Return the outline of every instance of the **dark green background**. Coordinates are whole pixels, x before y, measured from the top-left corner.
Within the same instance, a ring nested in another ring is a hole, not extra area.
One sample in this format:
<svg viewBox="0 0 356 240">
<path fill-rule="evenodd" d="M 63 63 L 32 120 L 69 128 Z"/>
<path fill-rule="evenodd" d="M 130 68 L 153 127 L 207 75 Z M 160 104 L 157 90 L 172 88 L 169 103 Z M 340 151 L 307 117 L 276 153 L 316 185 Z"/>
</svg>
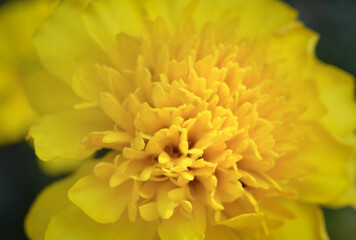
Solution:
<svg viewBox="0 0 356 240">
<path fill-rule="evenodd" d="M 0 239 L 5 240 L 26 239 L 23 229 L 23 220 L 28 209 L 38 193 L 47 185 L 57 179 L 43 175 L 38 168 L 36 164 L 36 159 L 30 147 L 24 142 L 14 145 L 0 148 Z M 320 33 L 321 38 L 317 48 L 317 54 L 320 59 L 326 62 L 337 66 L 355 75 L 356 75 L 356 26 L 356 0 L 285 0 L 291 5 L 298 9 L 300 13 L 300 18 L 307 26 Z M 326 223 L 331 240 L 356 240 L 356 211 L 350 208 L 343 209 L 335 210 L 325 209 Z M 4 2 L 4 0 L 0 0 L 0 4 Z"/>
</svg>

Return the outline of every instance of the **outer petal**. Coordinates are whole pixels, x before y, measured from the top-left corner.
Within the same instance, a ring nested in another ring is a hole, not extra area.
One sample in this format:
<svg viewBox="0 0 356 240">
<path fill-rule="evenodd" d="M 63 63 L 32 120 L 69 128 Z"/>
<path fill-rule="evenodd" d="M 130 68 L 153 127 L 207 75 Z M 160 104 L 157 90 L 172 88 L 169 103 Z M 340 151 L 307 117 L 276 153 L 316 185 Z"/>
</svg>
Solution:
<svg viewBox="0 0 356 240">
<path fill-rule="evenodd" d="M 255 227 L 259 226 L 262 222 L 264 217 L 264 214 L 262 213 L 251 213 L 247 214 L 243 214 L 218 223 L 219 225 L 223 225 L 237 229 L 242 229 L 255 226 Z"/>
<path fill-rule="evenodd" d="M 45 236 L 45 240 L 61 240 L 65 239 L 86 240 L 111 239 L 134 240 L 152 240 L 155 236 L 157 227 L 155 223 L 138 220 L 133 223 L 129 222 L 126 216 L 123 215 L 115 224 L 101 224 L 94 221 L 82 212 L 77 207 L 70 207 L 52 218 L 50 222 Z"/>
<path fill-rule="evenodd" d="M 24 93 L 23 88 L 18 78 L 17 74 L 10 70 L 11 68 L 3 66 L 0 66 L 0 99 L 1 97 L 0 106 L 0 145 L 5 144 L 12 143 L 18 141 L 25 136 L 27 130 L 30 124 L 36 119 L 36 115 L 29 104 L 26 98 Z"/>
<path fill-rule="evenodd" d="M 296 163 L 303 164 L 307 172 L 301 179 L 295 180 L 291 183 L 292 189 L 296 190 L 296 191 L 303 201 L 325 204 L 328 203 L 345 191 L 350 182 L 349 176 L 347 173 L 347 165 L 352 155 L 353 150 L 352 147 L 348 146 L 337 141 L 324 131 L 319 129 L 318 134 L 319 141 L 301 152 L 299 152 L 295 160 Z"/>
<path fill-rule="evenodd" d="M 195 240 L 200 240 L 204 239 L 205 236 L 203 232 L 199 231 L 194 225 L 191 220 L 183 216 L 178 212 L 176 212 L 170 219 L 164 220 L 159 224 L 158 232 L 161 239 L 162 240 L 180 240 L 184 239 Z"/>
<path fill-rule="evenodd" d="M 114 49 L 113 48 L 116 44 L 116 37 L 121 31 L 133 35 L 142 36 L 145 29 L 144 21 L 142 18 L 142 11 L 136 1 L 124 0 L 119 1 L 109 0 L 107 1 L 94 1 L 89 4 L 82 16 L 84 23 L 94 39 L 96 40 L 103 50 L 107 52 Z"/>
<path fill-rule="evenodd" d="M 158 0 L 146 0 L 144 1 L 145 5 L 145 10 L 148 18 L 152 21 L 159 17 L 163 18 L 170 29 L 174 29 L 174 26 L 178 24 L 178 21 L 183 19 L 180 18 L 184 12 L 183 10 L 188 10 L 187 6 L 193 2 L 193 1 L 189 0 L 173 1 L 166 0 L 162 1 Z"/>
<path fill-rule="evenodd" d="M 74 105 L 81 102 L 81 101 L 73 92 L 71 88 L 48 73 L 42 69 L 38 69 L 37 71 L 32 74 L 30 78 L 26 81 L 25 86 L 26 93 L 30 103 L 35 110 L 40 114 L 46 114 L 58 112 L 66 110 L 72 109 Z"/>
<path fill-rule="evenodd" d="M 346 136 L 355 130 L 356 126 L 356 106 L 354 92 L 355 94 L 354 78 L 349 74 L 333 66 L 321 63 L 317 63 L 314 71 L 318 86 L 320 98 L 327 109 L 327 114 L 322 120 L 322 122 L 326 128 L 331 130 L 332 132 L 342 136 Z"/>
<path fill-rule="evenodd" d="M 186 0 L 182 1 L 156 0 L 146 0 L 145 3 L 147 14 L 150 20 L 154 20 L 158 17 L 162 17 L 167 23 L 170 29 L 175 29 L 177 25 L 182 24 L 182 20 L 193 18 L 196 24 L 197 29 L 201 30 L 207 23 L 224 24 L 225 33 L 233 34 L 236 32 L 240 39 L 242 38 L 263 36 L 279 29 L 295 20 L 297 16 L 297 12 L 284 3 L 277 1 L 266 1 L 262 0 L 250 1 L 228 0 L 224 1 L 205 0 L 203 1 L 192 1 Z M 229 25 L 235 30 L 238 29 L 238 32 L 232 31 Z"/>
<path fill-rule="evenodd" d="M 268 55 L 267 57 L 268 61 L 272 62 L 279 61 L 278 70 L 283 77 L 288 79 L 292 78 L 292 81 L 297 82 L 306 77 L 306 73 L 310 73 L 308 71 L 315 58 L 315 47 L 319 38 L 318 34 L 310 29 L 306 28 L 302 23 L 296 22 L 280 31 L 267 37 L 265 40 L 268 44 Z"/>
<path fill-rule="evenodd" d="M 114 223 L 119 219 L 126 207 L 128 198 L 132 190 L 131 190 L 127 184 L 123 187 L 121 186 L 113 188 L 110 187 L 107 179 L 103 180 L 91 175 L 92 176 L 87 176 L 81 179 L 69 190 L 68 195 L 71 201 L 75 204 L 81 209 L 90 217 L 96 221 L 102 223 Z"/>
<path fill-rule="evenodd" d="M 355 151 L 353 155 L 349 160 L 347 166 L 347 171 L 350 181 L 348 185 L 348 188 L 341 194 L 337 196 L 337 198 L 326 204 L 329 207 L 336 207 L 353 206 L 356 210 L 356 154 Z M 348 145 L 353 146 L 354 149 L 356 149 L 356 136 L 352 133 L 350 136 L 345 139 L 343 139 Z"/>
<path fill-rule="evenodd" d="M 53 0 L 43 0 L 39 1 L 8 1 L 1 5 L 0 12 L 0 100 L 0 145 L 16 142 L 24 138 L 30 124 L 34 121 L 36 116 L 26 98 L 23 88 L 23 81 L 33 69 L 36 64 L 35 59 L 36 55 L 30 39 L 39 26 L 48 16 L 59 1 Z"/>
<path fill-rule="evenodd" d="M 278 67 L 278 73 L 285 83 L 291 84 L 294 87 L 289 100 L 295 104 L 307 106 L 306 111 L 303 113 L 302 120 L 313 121 L 319 118 L 325 114 L 325 108 L 322 104 L 319 97 L 316 82 L 312 79 L 310 79 L 310 74 L 314 73 L 313 64 L 315 60 L 315 47 L 319 38 L 318 34 L 307 28 L 301 23 L 296 23 L 287 28 L 266 38 L 268 45 L 268 61 L 273 62 L 279 62 Z"/>
<path fill-rule="evenodd" d="M 103 131 L 112 128 L 113 124 L 108 118 L 106 118 L 104 113 L 97 109 L 87 109 L 85 110 L 72 110 L 56 114 L 45 116 L 39 119 L 31 128 L 28 135 L 34 139 L 34 144 L 37 156 L 41 159 L 47 161 L 59 157 L 77 159 L 82 159 L 88 157 L 98 149 L 90 149 L 80 150 L 80 142 L 92 131 Z"/>
<path fill-rule="evenodd" d="M 213 240 L 217 239 L 226 240 L 262 240 L 264 235 L 264 234 L 261 228 L 256 228 L 252 227 L 248 228 L 236 229 L 225 226 L 219 225 L 221 226 L 210 226 L 207 228 L 205 240 Z"/>
<path fill-rule="evenodd" d="M 230 0 L 217 2 L 213 0 L 209 0 L 207 1 L 201 1 L 201 6 L 195 16 L 199 27 L 203 26 L 204 22 L 218 22 L 222 20 L 225 24 L 233 22 L 238 24 L 237 28 L 238 30 L 237 35 L 240 39 L 260 37 L 274 32 L 279 29 L 289 24 L 297 18 L 297 12 L 286 4 L 280 1 L 263 0 L 249 1 L 240 1 Z M 239 19 L 234 19 L 237 15 Z M 237 10 L 239 14 L 236 14 Z"/>
<path fill-rule="evenodd" d="M 207 229 L 206 234 L 206 236 L 205 240 L 217 240 L 215 239 L 224 240 L 241 240 L 241 239 L 236 232 L 234 232 L 231 228 L 223 226 L 209 226 Z"/>
<path fill-rule="evenodd" d="M 78 167 L 84 162 L 80 160 L 76 160 L 64 158 L 57 158 L 50 161 L 43 161 L 39 159 L 38 160 L 38 164 L 42 171 L 49 175 L 55 176 L 58 175 L 62 174 L 69 173 L 78 168 Z"/>
<path fill-rule="evenodd" d="M 106 58 L 87 33 L 80 19 L 80 15 L 83 10 L 91 0 L 66 0 L 61 3 L 56 12 L 42 27 L 35 36 L 33 41 L 43 65 L 52 73 L 60 78 L 69 84 L 71 81 L 73 72 L 77 66 L 87 63 L 106 63 Z"/>
<path fill-rule="evenodd" d="M 71 205 L 70 201 L 67 197 L 67 192 L 74 182 L 83 175 L 91 171 L 93 166 L 96 162 L 90 161 L 83 166 L 73 175 L 62 180 L 58 181 L 44 189 L 34 202 L 25 220 L 25 229 L 27 236 L 31 239 L 43 239 L 48 223 L 53 215 L 55 215 L 59 212 Z"/>
<path fill-rule="evenodd" d="M 31 43 L 31 39 L 38 28 L 48 17 L 52 13 L 54 8 L 58 4 L 59 0 L 32 0 L 30 1 L 7 1 L 5 4 L 1 5 L 0 12 L 0 57 L 1 55 L 0 61 L 15 67 L 21 67 L 21 70 L 17 72 L 20 75 L 31 69 L 34 65 L 35 53 L 34 49 Z"/>
<path fill-rule="evenodd" d="M 307 204 L 295 202 L 288 202 L 288 207 L 294 214 L 296 218 L 285 220 L 284 225 L 277 229 L 273 229 L 270 233 L 271 237 L 267 239 L 280 240 L 286 240 L 284 239 L 293 240 L 325 240 L 329 239 L 325 230 L 323 214 L 320 208 L 314 205 Z"/>
</svg>

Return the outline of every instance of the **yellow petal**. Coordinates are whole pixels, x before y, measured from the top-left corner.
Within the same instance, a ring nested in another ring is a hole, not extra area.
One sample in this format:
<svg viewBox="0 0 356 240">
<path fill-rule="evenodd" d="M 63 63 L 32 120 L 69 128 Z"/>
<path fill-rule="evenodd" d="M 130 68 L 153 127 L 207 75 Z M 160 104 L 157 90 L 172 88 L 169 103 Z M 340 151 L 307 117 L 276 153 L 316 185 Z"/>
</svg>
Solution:
<svg viewBox="0 0 356 240">
<path fill-rule="evenodd" d="M 353 206 L 356 210 L 356 160 L 355 156 L 352 156 L 349 160 L 347 164 L 347 175 L 349 178 L 349 183 L 347 188 L 343 193 L 339 195 L 334 199 L 330 202 L 326 204 L 329 207 L 338 207 Z M 347 144 L 354 147 L 355 150 L 356 144 L 356 135 L 353 134 L 355 133 L 351 133 L 349 137 L 343 139 Z"/>
<path fill-rule="evenodd" d="M 324 218 L 321 209 L 317 206 L 309 204 L 300 203 L 293 201 L 289 201 L 291 202 L 286 202 L 289 209 L 293 212 L 296 217 L 292 219 L 285 219 L 285 222 L 283 226 L 272 231 L 270 231 L 270 239 L 275 240 L 282 240 L 286 239 L 291 240 L 328 240 L 328 238 L 324 224 Z"/>
<path fill-rule="evenodd" d="M 130 143 L 132 140 L 132 136 L 126 132 L 112 131 L 114 132 L 108 132 L 103 138 L 103 142 L 106 143 L 126 144 Z"/>
<path fill-rule="evenodd" d="M 86 67 L 77 67 L 74 72 L 71 85 L 76 94 L 85 100 L 92 101 L 90 102 L 95 102 L 97 101 L 99 92 L 102 92 L 106 90 L 105 87 L 104 83 L 100 80 L 99 76 L 97 75 L 93 65 L 92 66 L 91 64 Z"/>
<path fill-rule="evenodd" d="M 141 15 L 139 7 L 135 2 L 126 0 L 118 1 L 108 0 L 110 1 L 94 1 L 89 4 L 82 16 L 85 25 L 92 36 L 105 51 L 111 50 L 107 48 L 116 46 L 116 37 L 121 32 L 125 32 L 134 35 L 141 36 L 145 28 Z"/>
<path fill-rule="evenodd" d="M 59 2 L 58 0 L 40 0 L 42 1 L 33 0 L 31 1 L 7 1 L 6 4 L 2 4 L 0 10 L 0 37 L 1 35 L 0 44 L 0 62 L 4 61 L 12 65 L 20 65 L 23 67 L 19 72 L 20 75 L 31 68 L 33 64 L 32 60 L 35 59 L 35 52 L 31 43 L 31 39 L 38 28 L 48 17 Z M 25 66 L 21 65 L 25 63 Z"/>
<path fill-rule="evenodd" d="M 135 240 L 153 240 L 156 233 L 157 223 L 138 220 L 133 223 L 129 222 L 126 216 L 121 218 L 114 224 L 101 224 L 94 221 L 77 208 L 73 207 L 70 207 L 53 217 L 50 222 L 45 236 L 45 240 L 61 240 L 65 239 L 86 240 L 110 239 Z"/>
<path fill-rule="evenodd" d="M 139 38 L 133 35 L 130 35 L 124 32 L 122 32 L 117 35 L 116 39 L 116 43 L 117 47 L 115 48 L 111 48 L 107 46 L 105 47 L 109 48 L 109 53 L 108 53 L 111 58 L 112 61 L 117 68 L 118 69 L 134 69 L 136 64 L 138 61 L 138 56 L 140 48 L 140 43 Z"/>
<path fill-rule="evenodd" d="M 191 220 L 183 216 L 178 212 L 177 211 L 170 219 L 164 220 L 159 224 L 158 232 L 161 239 L 162 240 L 180 240 L 184 239 L 195 240 L 200 240 L 204 239 L 204 233 L 199 231 L 194 225 L 191 221 Z"/>
<path fill-rule="evenodd" d="M 147 13 L 148 18 L 152 21 L 154 21 L 159 17 L 161 17 L 166 23 L 171 30 L 173 26 L 177 24 L 179 20 L 180 14 L 190 1 L 190 0 L 175 1 L 163 0 L 165 1 L 155 0 L 149 0 L 145 1 L 145 9 Z"/>
<path fill-rule="evenodd" d="M 280 62 L 278 66 L 278 74 L 284 76 L 285 81 L 289 81 L 294 85 L 294 89 L 291 93 L 291 101 L 297 104 L 307 106 L 306 110 L 302 116 L 303 121 L 318 118 L 325 114 L 325 108 L 320 101 L 316 84 L 314 80 L 309 80 L 310 74 L 314 74 L 315 69 L 312 67 L 315 60 L 315 47 L 320 36 L 315 32 L 307 28 L 302 23 L 296 23 L 274 35 L 269 42 L 269 61 L 274 62 Z M 309 79 L 307 80 L 301 80 L 302 79 Z"/>
<path fill-rule="evenodd" d="M 65 84 L 42 69 L 37 69 L 25 83 L 26 94 L 32 107 L 40 114 L 47 114 L 72 109 L 74 105 L 81 101 L 73 92 L 71 88 Z"/>
<path fill-rule="evenodd" d="M 131 82 L 130 79 L 125 78 L 124 75 L 120 74 L 116 69 L 104 66 L 96 65 L 96 68 L 97 72 L 101 79 L 114 94 L 114 95 L 118 97 L 118 100 L 123 101 L 128 95 L 132 90 Z M 122 61 L 125 62 L 124 58 Z"/>
<path fill-rule="evenodd" d="M 209 21 L 221 23 L 225 27 L 221 32 L 226 34 L 227 31 L 233 32 L 232 29 L 238 29 L 237 34 L 240 38 L 250 38 L 263 36 L 271 33 L 291 23 L 297 16 L 297 12 L 286 4 L 280 1 L 266 1 L 262 0 L 250 1 L 238 1 L 230 0 L 218 2 L 211 0 L 201 1 L 198 9 L 195 15 L 198 29 L 200 29 Z M 238 20 L 236 24 L 234 17 L 238 15 Z"/>
<path fill-rule="evenodd" d="M 330 129 L 334 133 L 343 136 L 347 136 L 349 133 L 354 131 L 356 127 L 356 106 L 354 94 L 355 93 L 354 78 L 349 74 L 333 66 L 318 62 L 316 65 L 314 71 L 318 86 L 319 94 L 322 102 L 325 106 L 327 110 L 327 114 L 321 121 L 327 129 Z"/>
<path fill-rule="evenodd" d="M 301 23 L 294 23 L 294 24 L 273 35 L 270 40 L 268 46 L 269 47 L 268 56 L 269 61 L 283 61 L 278 66 L 280 74 L 285 74 L 287 79 L 293 78 L 297 78 L 300 82 L 300 77 L 304 75 L 309 68 L 311 63 L 315 58 L 315 46 L 319 38 L 317 33 L 307 28 Z M 296 76 L 295 73 L 299 73 L 301 75 Z M 294 74 L 290 74 L 293 72 Z"/>
<path fill-rule="evenodd" d="M 24 138 L 30 124 L 35 120 L 36 116 L 25 95 L 23 87 L 23 82 L 32 71 L 37 64 L 36 60 L 36 54 L 30 40 L 37 29 L 52 11 L 59 1 L 54 0 L 52 1 L 47 0 L 45 1 L 8 1 L 1 5 L 0 12 L 0 99 L 0 144 L 7 144 L 19 141 Z"/>
<path fill-rule="evenodd" d="M 45 116 L 39 119 L 31 128 L 28 135 L 34 140 L 34 144 L 37 156 L 42 160 L 48 161 L 58 157 L 78 159 L 82 159 L 91 155 L 97 149 L 87 149 L 83 152 L 80 148 L 80 144 L 84 137 L 86 137 L 90 132 L 106 130 L 112 127 L 112 123 L 99 109 L 88 109 L 84 110 L 73 110 Z"/>
<path fill-rule="evenodd" d="M 91 0 L 76 0 L 72 1 L 62 1 L 55 13 L 40 29 L 34 37 L 33 42 L 38 52 L 41 61 L 46 68 L 53 74 L 61 79 L 68 84 L 70 84 L 72 79 L 72 75 L 75 69 L 78 65 L 82 65 L 86 63 L 106 63 L 107 59 L 90 37 L 80 19 L 80 15 L 83 10 Z"/>
<path fill-rule="evenodd" d="M 264 214 L 262 213 L 251 213 L 249 214 L 242 214 L 224 221 L 219 222 L 216 224 L 220 225 L 224 225 L 233 228 L 238 229 L 242 229 L 254 226 L 256 227 L 260 225 L 262 222 L 264 218 Z"/>
<path fill-rule="evenodd" d="M 107 115 L 121 127 L 129 132 L 130 131 L 132 127 L 131 123 L 129 119 L 129 115 L 126 110 L 122 107 L 122 105 L 115 96 L 114 96 L 110 93 L 100 93 L 99 96 L 99 104 L 100 106 Z"/>
<path fill-rule="evenodd" d="M 307 172 L 304 176 L 299 179 L 293 181 L 291 184 L 292 189 L 296 190 L 300 198 L 304 201 L 322 204 L 329 203 L 344 191 L 345 191 L 350 182 L 347 172 L 347 165 L 352 155 L 352 148 L 335 140 L 328 134 L 321 130 L 317 130 L 319 133 L 319 142 L 313 144 L 298 154 L 295 160 L 295 163 L 302 164 Z"/>
<path fill-rule="evenodd" d="M 146 204 L 145 204 L 139 207 L 140 216 L 146 221 L 153 221 L 158 219 L 159 217 L 157 209 L 157 204 L 155 202 L 151 202 Z"/>
<path fill-rule="evenodd" d="M 2 89 L 0 89 L 0 92 L 2 100 L 0 103 L 0 145 L 12 143 L 19 141 L 24 138 L 30 124 L 36 119 L 36 115 L 29 104 L 25 96 L 22 86 L 16 85 L 14 86 L 18 88 L 11 92 L 11 88 L 3 88 L 10 92 L 2 95 Z M 8 77 L 3 75 L 2 71 L 0 69 L 0 82 L 2 77 Z M 16 80 L 13 78 L 8 78 L 10 82 Z"/>
<path fill-rule="evenodd" d="M 130 192 L 128 184 L 124 184 L 118 187 L 110 188 L 108 180 L 100 179 L 92 175 L 91 176 L 87 176 L 81 179 L 73 185 L 73 187 L 69 190 L 68 195 L 71 201 L 86 213 L 90 217 L 96 221 L 100 223 L 113 223 L 117 221 L 120 217 L 125 209 L 128 201 L 128 196 Z"/>
<path fill-rule="evenodd" d="M 40 167 L 42 171 L 49 175 L 55 176 L 58 175 L 68 173 L 78 168 L 83 162 L 82 160 L 76 160 L 64 158 L 57 158 L 50 161 L 46 161 L 46 162 L 39 159 L 38 160 L 39 167 Z"/>
<path fill-rule="evenodd" d="M 159 214 L 161 218 L 166 219 L 170 218 L 173 214 L 174 210 L 174 201 L 169 198 L 168 196 L 168 192 L 174 187 L 172 184 L 168 183 L 169 184 L 163 184 L 159 187 L 157 195 L 157 206 L 158 214 Z"/>
<path fill-rule="evenodd" d="M 27 234 L 30 239 L 43 239 L 48 223 L 51 217 L 70 205 L 70 201 L 67 197 L 67 192 L 70 187 L 74 182 L 73 178 L 71 177 L 56 182 L 45 189 L 41 193 L 37 198 L 35 202 L 32 206 L 25 220 L 25 229 Z"/>
<path fill-rule="evenodd" d="M 107 179 L 111 177 L 114 173 L 115 172 L 115 168 L 113 164 L 106 162 L 100 162 L 95 166 L 94 171 L 94 175 L 99 178 L 103 179 Z"/>
<path fill-rule="evenodd" d="M 25 229 L 26 233 L 30 239 L 43 239 L 48 223 L 53 215 L 55 215 L 59 212 L 71 205 L 71 204 L 67 196 L 67 193 L 70 187 L 82 176 L 90 172 L 95 163 L 94 161 L 89 161 L 81 167 L 76 173 L 62 180 L 60 180 L 49 186 L 44 189 L 36 199 L 29 211 L 26 217 L 25 222 Z"/>
<path fill-rule="evenodd" d="M 234 232 L 232 228 L 221 226 L 209 226 L 207 229 L 206 233 L 206 237 L 205 240 L 218 240 L 216 239 L 223 240 L 241 240 L 238 233 Z"/>
</svg>

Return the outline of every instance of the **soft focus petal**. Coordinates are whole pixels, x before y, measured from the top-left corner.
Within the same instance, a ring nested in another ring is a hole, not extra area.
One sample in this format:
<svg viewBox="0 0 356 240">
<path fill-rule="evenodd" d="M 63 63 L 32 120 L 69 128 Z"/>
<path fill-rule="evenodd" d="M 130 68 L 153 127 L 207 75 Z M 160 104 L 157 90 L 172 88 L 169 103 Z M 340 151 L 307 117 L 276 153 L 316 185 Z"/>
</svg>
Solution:
<svg viewBox="0 0 356 240">
<path fill-rule="evenodd" d="M 281 227 L 274 229 L 270 233 L 271 237 L 267 239 L 282 240 L 286 239 L 291 240 L 328 240 L 328 238 L 324 224 L 323 214 L 320 208 L 314 205 L 295 202 L 289 201 L 291 202 L 286 202 L 288 207 L 294 214 L 296 218 L 290 219 L 285 219 L 284 223 Z"/>
<path fill-rule="evenodd" d="M 346 165 L 347 171 L 347 175 L 349 178 L 349 182 L 347 188 L 344 192 L 328 203 L 327 202 L 327 207 L 336 207 L 353 206 L 356 210 L 356 156 L 354 152 L 353 154 Z M 356 148 L 356 135 L 352 134 L 346 138 L 342 139 L 344 143 L 345 144 L 350 146 L 351 147 Z"/>
<path fill-rule="evenodd" d="M 173 215 L 170 219 L 164 220 L 159 224 L 159 228 L 158 229 L 159 235 L 162 240 L 179 240 L 184 239 L 197 240 L 203 240 L 205 235 L 204 232 L 199 231 L 193 223 L 192 220 L 185 217 L 178 212 Z"/>
<path fill-rule="evenodd" d="M 123 217 L 118 220 L 115 224 L 101 224 L 94 221 L 77 208 L 73 207 L 69 207 L 52 218 L 50 222 L 45 236 L 45 240 L 61 240 L 65 239 L 86 240 L 111 239 L 143 240 L 141 239 L 149 240 L 153 240 L 156 233 L 156 223 L 149 223 L 142 220 L 138 220 L 133 223 L 129 222 L 127 218 Z"/>
<path fill-rule="evenodd" d="M 36 116 L 26 98 L 23 86 L 24 81 L 31 73 L 36 66 L 37 68 L 36 54 L 31 43 L 31 38 L 38 27 L 48 16 L 56 5 L 58 1 L 42 0 L 40 1 L 34 0 L 32 1 L 8 1 L 1 5 L 0 12 L 0 107 L 0 145 L 12 143 L 19 141 L 24 138 L 30 124 L 35 120 Z"/>
<path fill-rule="evenodd" d="M 327 109 L 327 115 L 321 120 L 327 129 L 330 129 L 334 133 L 340 136 L 346 136 L 355 130 L 356 126 L 356 106 L 354 93 L 355 93 L 354 81 L 355 82 L 354 77 L 344 71 L 333 66 L 322 63 L 317 63 L 315 69 L 315 77 L 317 81 L 319 93 L 321 100 Z"/>
<path fill-rule="evenodd" d="M 83 162 L 83 160 L 76 160 L 65 158 L 57 158 L 50 161 L 45 161 L 38 159 L 38 164 L 41 170 L 45 173 L 49 175 L 54 176 L 62 174 L 69 173 L 78 168 Z"/>
<path fill-rule="evenodd" d="M 83 150 L 79 147 L 82 141 L 91 131 L 101 131 L 108 128 L 112 125 L 111 121 L 102 114 L 100 110 L 96 109 L 87 109 L 78 111 L 72 110 L 58 114 L 48 115 L 39 119 L 31 128 L 28 135 L 34 140 L 34 144 L 37 156 L 41 159 L 47 161 L 58 157 L 80 159 L 88 157 L 98 149 L 87 149 Z"/>
<path fill-rule="evenodd" d="M 25 83 L 25 88 L 27 96 L 31 105 L 37 113 L 42 114 L 49 114 L 72 109 L 74 105 L 80 103 L 81 101 L 73 92 L 71 88 L 51 75 L 43 69 L 39 69 L 33 73 Z"/>
<path fill-rule="evenodd" d="M 70 200 L 86 213 L 90 217 L 96 221 L 100 223 L 113 223 L 117 221 L 120 217 L 125 209 L 127 202 L 128 195 L 127 192 L 127 186 L 119 188 L 111 188 L 109 185 L 107 180 L 100 179 L 92 175 L 91 176 L 87 176 L 81 179 L 77 182 L 73 186 L 68 193 Z"/>
<path fill-rule="evenodd" d="M 29 1 L 7 1 L 6 4 L 2 4 L 0 10 L 0 57 L 1 55 L 0 61 L 15 67 L 22 67 L 18 72 L 20 75 L 26 71 L 31 69 L 36 63 L 35 58 L 36 54 L 32 45 L 31 39 L 38 28 L 48 17 L 56 6 L 59 1 L 55 0 L 33 0 Z"/>
<path fill-rule="evenodd" d="M 206 236 L 205 240 L 217 240 L 215 239 L 224 240 L 241 240 L 241 239 L 235 231 L 233 231 L 233 229 L 227 227 L 221 226 L 212 226 L 207 228 Z"/>
<path fill-rule="evenodd" d="M 53 74 L 61 79 L 68 84 L 71 83 L 72 75 L 77 65 L 83 65 L 89 62 L 106 62 L 105 58 L 98 47 L 93 41 L 85 30 L 85 26 L 81 23 L 80 16 L 81 12 L 91 0 L 64 0 L 57 9 L 55 14 L 40 29 L 35 36 L 33 41 L 43 65 Z"/>
<path fill-rule="evenodd" d="M 83 15 L 83 21 L 94 39 L 98 42 L 102 49 L 106 51 L 110 54 L 113 48 L 117 44 L 116 40 L 117 36 L 120 32 L 125 32 L 131 35 L 136 35 L 141 36 L 145 29 L 144 22 L 141 16 L 141 10 L 137 1 L 124 0 L 118 1 L 110 0 L 112 1 L 94 1 L 89 4 Z"/>
<path fill-rule="evenodd" d="M 147 17 L 152 21 L 153 21 L 158 17 L 159 17 L 163 18 L 171 29 L 176 25 L 178 25 L 179 20 L 183 20 L 181 18 L 184 13 L 183 9 L 184 10 L 190 10 L 188 6 L 192 7 L 197 7 L 191 4 L 187 5 L 192 2 L 191 0 L 173 1 L 166 0 L 162 1 L 156 0 L 147 0 L 144 2 L 145 10 L 147 13 Z M 192 9 L 195 10 L 194 8 Z"/>
<path fill-rule="evenodd" d="M 286 25 L 293 22 L 297 16 L 297 12 L 286 4 L 280 1 L 261 0 L 253 1 L 237 1 L 231 0 L 217 3 L 216 1 L 211 0 L 207 1 L 201 1 L 201 8 L 196 16 L 198 24 L 203 24 L 208 21 L 224 20 L 225 26 L 229 27 L 228 23 L 238 23 L 238 35 L 240 39 L 260 37 L 273 32 Z M 233 11 L 238 11 L 238 20 L 235 18 L 237 14 Z"/>
<path fill-rule="evenodd" d="M 52 216 L 56 215 L 59 212 L 71 205 L 72 205 L 67 196 L 68 189 L 82 176 L 88 173 L 92 168 L 95 163 L 90 161 L 83 166 L 74 174 L 62 180 L 60 180 L 49 186 L 42 191 L 33 204 L 29 212 L 26 217 L 25 222 L 25 228 L 26 232 L 30 239 L 43 239 L 49 222 Z"/>
<path fill-rule="evenodd" d="M 36 119 L 36 115 L 29 104 L 25 96 L 22 85 L 19 78 L 15 72 L 15 70 L 11 71 L 11 68 L 8 68 L 0 66 L 0 145 L 12 143 L 23 139 L 31 123 Z"/>
<path fill-rule="evenodd" d="M 221 2 L 210 0 L 195 2 L 197 1 L 173 1 L 145 0 L 147 15 L 151 20 L 155 20 L 158 16 L 163 18 L 167 23 L 169 27 L 175 29 L 177 25 L 182 24 L 182 17 L 184 21 L 191 18 L 195 20 L 198 30 L 201 30 L 207 22 L 224 24 L 225 29 L 220 29 L 222 32 L 236 29 L 237 25 L 239 38 L 252 38 L 258 36 L 263 36 L 274 31 L 296 19 L 297 15 L 296 11 L 282 2 L 276 1 L 265 1 L 261 0 L 253 1 L 229 0 Z M 230 31 L 230 35 L 235 33 Z M 263 20 L 263 25 L 260 24 Z M 238 20 L 236 17 L 238 14 Z"/>
<path fill-rule="evenodd" d="M 319 141 L 313 144 L 309 147 L 298 154 L 295 160 L 298 164 L 302 164 L 308 173 L 299 179 L 292 182 L 292 189 L 296 190 L 301 199 L 305 201 L 322 204 L 328 203 L 345 191 L 350 181 L 349 176 L 347 173 L 347 169 L 349 161 L 352 156 L 353 149 L 351 147 L 341 143 L 336 140 L 322 130 L 320 130 Z"/>
</svg>

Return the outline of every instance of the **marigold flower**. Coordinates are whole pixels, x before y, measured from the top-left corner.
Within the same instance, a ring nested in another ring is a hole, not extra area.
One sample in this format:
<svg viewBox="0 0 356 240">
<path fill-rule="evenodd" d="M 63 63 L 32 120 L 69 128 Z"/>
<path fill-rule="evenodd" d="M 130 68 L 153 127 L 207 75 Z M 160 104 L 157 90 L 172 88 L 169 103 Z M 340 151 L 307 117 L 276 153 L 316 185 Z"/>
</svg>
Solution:
<svg viewBox="0 0 356 240">
<path fill-rule="evenodd" d="M 356 109 L 353 97 L 353 78 L 341 70 L 318 61 L 313 53 L 318 35 L 296 20 L 297 12 L 281 2 L 272 0 L 241 1 L 103 0 L 67 0 L 62 3 L 50 20 L 45 23 L 33 40 L 44 66 L 73 89 L 58 89 L 67 107 L 74 92 L 82 101 L 72 101 L 74 108 L 43 115 L 30 129 L 37 155 L 45 162 L 60 158 L 84 159 L 101 149 L 108 149 L 110 153 L 96 161 L 90 160 L 75 174 L 48 187 L 36 200 L 26 220 L 26 232 L 31 239 L 159 239 L 170 240 L 193 239 L 327 239 L 322 213 L 317 205 L 341 206 L 355 204 L 354 167 L 354 131 L 356 123 Z M 36 90 L 47 78 L 40 77 L 32 82 Z M 45 107 L 48 102 L 42 99 L 36 103 Z"/>
<path fill-rule="evenodd" d="M 56 4 L 56 1 L 42 0 L 33 0 L 31 1 L 11 1 L 1 6 L 0 11 L 0 99 L 0 145 L 13 143 L 23 139 L 30 125 L 35 120 L 36 116 L 25 95 L 24 88 L 25 81 L 38 66 L 35 50 L 31 43 L 31 38 L 36 30 L 49 14 Z"/>
</svg>

